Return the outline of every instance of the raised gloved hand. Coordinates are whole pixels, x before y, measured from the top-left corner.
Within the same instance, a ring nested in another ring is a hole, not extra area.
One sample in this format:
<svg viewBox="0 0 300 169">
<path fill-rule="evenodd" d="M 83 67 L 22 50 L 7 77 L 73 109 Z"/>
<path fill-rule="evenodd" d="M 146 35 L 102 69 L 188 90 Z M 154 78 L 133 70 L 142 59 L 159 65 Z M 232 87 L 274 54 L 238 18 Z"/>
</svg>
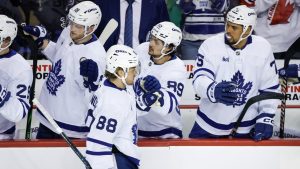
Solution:
<svg viewBox="0 0 300 169">
<path fill-rule="evenodd" d="M 211 8 L 214 9 L 219 12 L 223 12 L 225 4 L 223 3 L 226 3 L 226 0 L 211 0 L 212 3 Z"/>
<path fill-rule="evenodd" d="M 295 64 L 290 64 L 286 69 L 282 68 L 278 70 L 280 78 L 281 77 L 285 77 L 285 76 L 289 78 L 298 78 L 299 76 L 299 74 L 298 74 L 300 70 L 299 69 L 299 65 Z"/>
<path fill-rule="evenodd" d="M 208 89 L 207 94 L 211 102 L 215 103 L 217 102 L 222 103 L 226 105 L 233 105 L 233 104 L 236 100 L 238 97 L 238 92 L 234 92 L 233 90 L 238 86 L 234 83 L 232 82 L 222 81 L 224 82 L 216 83 L 212 83 Z"/>
<path fill-rule="evenodd" d="M 161 86 L 161 85 L 157 78 L 153 76 L 149 75 L 145 77 L 141 80 L 140 84 L 142 88 L 145 91 L 143 92 L 150 93 L 154 93 L 156 91 L 160 90 Z"/>
<path fill-rule="evenodd" d="M 145 110 L 147 108 L 151 107 L 155 105 L 160 107 L 164 105 L 164 101 L 163 96 L 164 96 L 162 92 L 158 90 L 159 91 L 157 91 L 153 93 L 146 93 L 142 95 L 137 97 L 137 102 L 138 108 L 143 109 L 141 110 Z"/>
<path fill-rule="evenodd" d="M 256 141 L 258 141 L 271 138 L 273 133 L 273 118 L 268 117 L 264 117 L 259 119 L 258 119 L 256 123 L 254 128 L 252 129 L 251 133 L 251 137 Z"/>
<path fill-rule="evenodd" d="M 97 83 L 98 75 L 99 75 L 98 66 L 96 62 L 90 59 L 84 59 L 86 58 L 82 59 L 81 58 L 80 65 L 80 75 L 82 75 L 84 80 L 84 85 L 85 87 L 90 89 L 90 91 L 96 91 L 98 87 L 99 83 Z"/>
<path fill-rule="evenodd" d="M 7 89 L 0 84 L 0 109 L 9 99 L 11 94 L 8 90 L 7 92 Z"/>
<path fill-rule="evenodd" d="M 45 39 L 47 39 L 47 31 L 44 27 L 40 26 L 25 25 L 22 27 L 25 34 L 28 34 L 32 36 L 35 41 L 35 42 L 39 48 L 43 45 L 44 38 Z"/>
</svg>

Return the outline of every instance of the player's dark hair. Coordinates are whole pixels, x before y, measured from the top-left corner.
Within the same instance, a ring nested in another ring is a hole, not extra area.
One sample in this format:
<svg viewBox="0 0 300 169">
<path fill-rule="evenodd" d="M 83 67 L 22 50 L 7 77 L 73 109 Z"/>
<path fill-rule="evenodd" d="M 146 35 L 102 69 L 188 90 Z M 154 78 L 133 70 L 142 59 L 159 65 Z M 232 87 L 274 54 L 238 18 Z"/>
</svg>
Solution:
<svg viewBox="0 0 300 169">
<path fill-rule="evenodd" d="M 114 74 L 106 70 L 104 74 L 105 77 L 110 80 L 113 80 L 117 78 Z M 124 70 L 122 68 L 118 67 L 116 70 L 117 73 L 119 70 Z"/>
<path fill-rule="evenodd" d="M 171 50 L 176 46 L 173 44 L 171 44 L 167 46 L 171 49 L 169 50 Z M 177 50 L 177 47 L 174 51 L 169 54 L 170 55 L 172 56 L 176 54 Z M 169 52 L 169 51 L 168 50 L 168 52 Z"/>
</svg>

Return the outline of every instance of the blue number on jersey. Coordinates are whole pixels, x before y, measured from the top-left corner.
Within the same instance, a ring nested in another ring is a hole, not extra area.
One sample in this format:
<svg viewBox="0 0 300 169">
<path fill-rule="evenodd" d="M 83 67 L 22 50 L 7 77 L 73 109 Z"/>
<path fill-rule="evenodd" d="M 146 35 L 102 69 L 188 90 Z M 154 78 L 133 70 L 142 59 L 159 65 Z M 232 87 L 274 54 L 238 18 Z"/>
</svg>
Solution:
<svg viewBox="0 0 300 169">
<path fill-rule="evenodd" d="M 174 81 L 168 81 L 167 84 L 167 88 L 173 88 L 173 92 L 176 93 L 177 93 L 178 96 L 181 97 L 183 92 L 184 86 L 182 83 L 178 83 Z"/>
<path fill-rule="evenodd" d="M 204 56 L 198 53 L 197 55 L 197 59 L 196 62 L 197 60 L 197 65 L 198 67 L 202 67 L 203 66 L 203 62 Z"/>
<path fill-rule="evenodd" d="M 98 122 L 96 126 L 97 129 L 101 130 L 106 129 L 107 132 L 114 133 L 116 129 L 117 124 L 117 120 L 112 118 L 110 118 L 107 120 L 108 119 L 104 116 L 100 116 L 98 120 Z"/>
<path fill-rule="evenodd" d="M 19 89 L 17 93 L 15 94 L 19 97 L 25 99 L 29 99 L 30 95 L 30 88 L 32 87 L 28 86 L 27 88 L 27 86 L 23 84 L 19 84 L 18 86 L 17 84 L 17 89 Z"/>
</svg>

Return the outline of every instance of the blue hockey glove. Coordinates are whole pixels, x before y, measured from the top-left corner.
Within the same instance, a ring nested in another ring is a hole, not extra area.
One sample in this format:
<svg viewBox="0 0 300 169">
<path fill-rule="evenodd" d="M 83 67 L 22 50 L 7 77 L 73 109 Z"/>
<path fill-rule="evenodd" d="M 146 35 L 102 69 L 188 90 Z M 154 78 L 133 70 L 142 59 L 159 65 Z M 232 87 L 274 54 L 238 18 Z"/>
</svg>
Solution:
<svg viewBox="0 0 300 169">
<path fill-rule="evenodd" d="M 256 141 L 258 141 L 271 138 L 273 133 L 273 118 L 267 117 L 263 117 L 265 118 L 258 119 L 256 124 L 254 128 L 252 129 L 251 134 L 252 138 Z"/>
<path fill-rule="evenodd" d="M 137 97 L 137 102 L 138 108 L 142 109 L 143 110 L 144 110 L 155 105 L 156 106 L 160 106 L 160 107 L 164 105 L 163 93 L 161 91 L 157 91 L 153 93 L 146 93 L 142 95 Z"/>
<path fill-rule="evenodd" d="M 280 78 L 281 77 L 285 77 L 285 76 L 289 78 L 297 78 L 300 76 L 298 75 L 299 69 L 299 65 L 295 64 L 290 64 L 287 69 L 282 68 L 278 70 Z"/>
<path fill-rule="evenodd" d="M 99 84 L 97 83 L 98 75 L 99 75 L 98 66 L 96 62 L 90 59 L 85 59 L 85 58 L 80 61 L 80 75 L 82 75 L 84 80 L 84 85 L 85 87 L 90 89 L 90 91 L 96 91 L 98 87 Z"/>
<path fill-rule="evenodd" d="M 47 31 L 44 27 L 40 26 L 33 26 L 29 25 L 25 25 L 22 27 L 25 34 L 28 34 L 32 36 L 35 41 L 35 42 L 39 48 L 43 45 L 43 41 L 44 39 L 48 39 L 47 36 Z"/>
<path fill-rule="evenodd" d="M 208 97 L 211 102 L 215 103 L 217 102 L 222 103 L 228 106 L 231 105 L 233 105 L 236 100 L 238 97 L 238 92 L 233 92 L 233 90 L 238 86 L 235 84 L 236 83 L 223 81 L 224 82 L 216 83 L 213 82 L 208 89 L 207 92 Z"/>
<path fill-rule="evenodd" d="M 141 80 L 140 84 L 145 91 L 145 92 L 150 93 L 154 93 L 156 91 L 160 90 L 161 86 L 161 85 L 157 78 L 153 76 L 149 75 L 145 77 L 144 77 L 142 81 Z"/>
<path fill-rule="evenodd" d="M 212 3 L 211 8 L 214 9 L 219 12 L 223 12 L 225 8 L 224 5 L 225 7 L 226 0 L 211 0 Z"/>
<path fill-rule="evenodd" d="M 7 90 L 4 86 L 3 88 L 1 84 L 0 87 L 0 108 L 9 100 L 11 93 L 8 91 Z"/>
</svg>

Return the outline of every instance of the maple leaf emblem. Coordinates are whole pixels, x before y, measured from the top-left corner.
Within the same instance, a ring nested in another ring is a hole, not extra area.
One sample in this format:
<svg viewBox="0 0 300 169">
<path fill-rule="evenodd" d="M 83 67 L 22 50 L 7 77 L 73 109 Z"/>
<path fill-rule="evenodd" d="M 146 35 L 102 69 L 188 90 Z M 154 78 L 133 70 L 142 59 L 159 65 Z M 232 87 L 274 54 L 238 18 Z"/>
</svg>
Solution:
<svg viewBox="0 0 300 169">
<path fill-rule="evenodd" d="M 64 75 L 60 75 L 61 69 L 61 60 L 62 59 L 58 60 L 55 64 L 53 69 L 49 72 L 49 76 L 46 82 L 47 89 L 48 89 L 51 94 L 56 96 L 56 94 L 58 87 L 62 85 L 65 81 L 65 79 Z"/>
<path fill-rule="evenodd" d="M 234 105 L 242 105 L 246 102 L 246 98 L 253 85 L 252 86 L 252 82 L 248 82 L 245 84 L 244 85 L 245 81 L 245 80 L 241 72 L 240 71 L 236 72 L 231 80 L 233 82 L 238 85 L 237 86 L 236 90 L 235 88 L 234 91 L 239 93 L 238 96 L 237 100 L 234 103 Z"/>
</svg>

